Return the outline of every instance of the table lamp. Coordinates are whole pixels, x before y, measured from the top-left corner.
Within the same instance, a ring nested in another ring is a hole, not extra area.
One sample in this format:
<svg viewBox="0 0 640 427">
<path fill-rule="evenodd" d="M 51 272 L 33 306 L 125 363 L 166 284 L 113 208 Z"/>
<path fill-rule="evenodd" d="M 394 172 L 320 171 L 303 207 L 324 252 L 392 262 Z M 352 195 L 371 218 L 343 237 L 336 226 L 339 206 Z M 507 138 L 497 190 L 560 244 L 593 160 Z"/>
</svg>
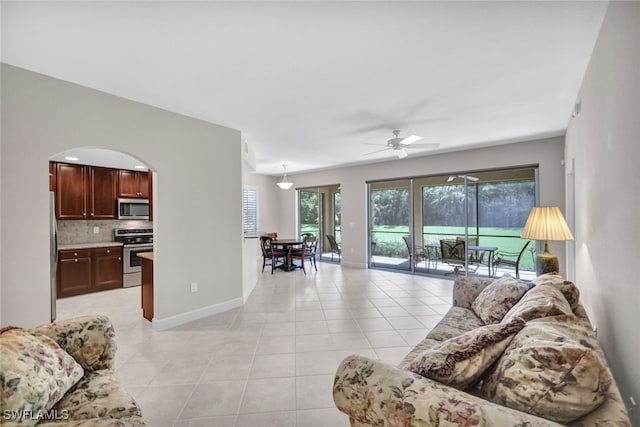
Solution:
<svg viewBox="0 0 640 427">
<path fill-rule="evenodd" d="M 545 241 L 544 252 L 536 256 L 536 275 L 552 272 L 559 272 L 559 265 L 558 258 L 549 252 L 548 247 L 548 241 L 565 241 L 574 239 L 572 234 L 559 208 L 555 206 L 542 206 L 532 208 L 522 233 L 521 238 Z"/>
</svg>

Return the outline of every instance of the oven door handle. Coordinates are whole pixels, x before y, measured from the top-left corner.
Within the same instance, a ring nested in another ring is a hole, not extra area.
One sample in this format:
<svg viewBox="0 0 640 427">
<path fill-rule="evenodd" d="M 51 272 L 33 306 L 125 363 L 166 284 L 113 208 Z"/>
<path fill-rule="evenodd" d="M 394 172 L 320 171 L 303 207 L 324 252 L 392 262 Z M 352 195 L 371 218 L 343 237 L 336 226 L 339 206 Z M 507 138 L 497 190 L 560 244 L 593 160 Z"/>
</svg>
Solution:
<svg viewBox="0 0 640 427">
<path fill-rule="evenodd" d="M 130 248 L 134 249 L 141 248 L 153 248 L 153 244 L 151 243 L 139 243 L 135 244 L 127 244 L 123 245 L 123 248 Z"/>
</svg>

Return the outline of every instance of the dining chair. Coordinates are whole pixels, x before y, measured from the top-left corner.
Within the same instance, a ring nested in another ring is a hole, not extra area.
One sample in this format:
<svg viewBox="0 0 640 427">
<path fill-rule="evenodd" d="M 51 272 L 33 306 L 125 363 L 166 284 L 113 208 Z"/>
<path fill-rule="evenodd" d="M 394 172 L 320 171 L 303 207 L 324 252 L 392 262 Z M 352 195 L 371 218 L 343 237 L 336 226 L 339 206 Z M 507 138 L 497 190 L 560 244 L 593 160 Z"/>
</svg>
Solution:
<svg viewBox="0 0 640 427">
<path fill-rule="evenodd" d="M 275 273 L 274 272 L 274 268 L 284 265 L 286 253 L 273 247 L 271 243 L 273 239 L 266 235 L 260 237 L 262 255 L 263 259 L 262 272 L 264 272 L 265 266 L 269 260 L 271 267 L 271 274 Z M 280 265 L 276 265 L 278 259 L 282 261 Z"/>
<path fill-rule="evenodd" d="M 317 254 L 317 250 L 318 238 L 314 236 L 307 236 L 309 237 L 305 237 L 305 244 L 307 247 L 307 251 L 308 257 L 313 263 L 315 269 L 317 272 L 317 266 L 316 262 Z"/>
<path fill-rule="evenodd" d="M 289 248 L 288 257 L 288 270 L 291 271 L 293 262 L 293 260 L 298 259 L 300 260 L 300 266 L 306 276 L 306 271 L 304 262 L 308 257 L 310 264 L 312 263 L 311 258 L 311 254 L 307 252 L 309 247 L 307 244 L 307 239 L 316 239 L 313 237 L 306 237 L 302 245 L 300 246 L 293 246 Z M 316 269 L 317 272 L 317 266 Z"/>
</svg>

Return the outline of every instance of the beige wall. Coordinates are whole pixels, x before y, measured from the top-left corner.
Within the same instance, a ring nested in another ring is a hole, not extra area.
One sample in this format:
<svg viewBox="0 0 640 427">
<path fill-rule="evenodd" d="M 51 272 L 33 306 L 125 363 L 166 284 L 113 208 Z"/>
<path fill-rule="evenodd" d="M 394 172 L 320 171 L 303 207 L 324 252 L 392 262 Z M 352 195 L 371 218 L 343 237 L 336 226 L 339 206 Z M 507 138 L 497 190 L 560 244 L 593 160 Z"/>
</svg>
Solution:
<svg viewBox="0 0 640 427">
<path fill-rule="evenodd" d="M 1 288 L 2 324 L 32 325 L 49 321 L 49 225 L 48 160 L 50 156 L 73 147 L 94 146 L 125 152 L 142 160 L 158 173 L 154 183 L 157 196 L 154 201 L 155 259 L 155 321 L 165 325 L 220 308 L 227 308 L 229 302 L 241 303 L 242 291 L 241 151 L 240 132 L 155 108 L 3 64 L 2 69 L 2 142 Z M 199 282 L 199 293 L 190 293 L 190 282 Z"/>
<path fill-rule="evenodd" d="M 640 181 L 640 76 L 640 2 L 611 2 L 578 97 L 581 102 L 581 113 L 570 120 L 566 138 L 567 161 L 575 161 L 574 179 L 575 197 L 569 196 L 568 204 L 575 204 L 575 231 L 576 282 L 581 292 L 583 301 L 602 342 L 627 407 L 631 406 L 629 395 L 640 403 L 640 366 L 637 361 L 640 350 L 639 316 L 640 294 L 636 267 L 640 258 L 640 192 L 638 188 Z M 634 425 L 640 425 L 640 410 L 636 407 L 631 413 Z"/>
<path fill-rule="evenodd" d="M 562 165 L 564 145 L 562 137 L 429 156 L 415 157 L 378 163 L 303 174 L 289 175 L 295 187 L 321 186 L 339 183 L 341 187 L 342 201 L 342 265 L 365 268 L 367 259 L 367 208 L 366 181 L 458 172 L 538 164 L 540 171 L 540 203 L 546 205 L 564 206 L 564 169 Z M 286 235 L 295 235 L 297 218 L 295 190 L 280 191 L 281 206 L 279 231 Z M 559 257 L 563 271 L 566 271 L 565 252 L 565 243 L 550 242 L 550 250 Z"/>
</svg>

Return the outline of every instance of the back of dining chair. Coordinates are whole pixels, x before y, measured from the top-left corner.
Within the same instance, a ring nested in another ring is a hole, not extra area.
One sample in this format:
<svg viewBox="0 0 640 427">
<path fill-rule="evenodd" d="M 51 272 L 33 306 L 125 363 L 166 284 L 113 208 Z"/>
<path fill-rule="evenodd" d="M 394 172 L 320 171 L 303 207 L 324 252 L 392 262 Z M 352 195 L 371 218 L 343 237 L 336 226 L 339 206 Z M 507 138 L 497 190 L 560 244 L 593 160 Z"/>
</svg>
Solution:
<svg viewBox="0 0 640 427">
<path fill-rule="evenodd" d="M 318 238 L 312 235 L 304 237 L 304 244 L 306 247 L 306 254 L 311 255 L 315 256 L 316 254 L 317 244 Z"/>
</svg>

